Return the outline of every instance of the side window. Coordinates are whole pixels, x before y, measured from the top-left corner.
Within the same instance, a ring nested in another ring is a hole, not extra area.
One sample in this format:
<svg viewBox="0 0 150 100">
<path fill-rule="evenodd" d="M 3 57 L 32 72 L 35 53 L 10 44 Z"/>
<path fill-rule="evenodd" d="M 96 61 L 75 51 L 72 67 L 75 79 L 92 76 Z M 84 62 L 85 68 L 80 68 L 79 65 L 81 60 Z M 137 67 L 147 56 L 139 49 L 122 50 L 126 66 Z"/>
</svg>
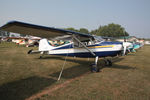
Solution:
<svg viewBox="0 0 150 100">
<path fill-rule="evenodd" d="M 70 43 L 72 41 L 67 40 L 69 41 L 59 40 L 49 40 L 48 43 L 52 46 L 56 47 L 64 45 Z"/>
<path fill-rule="evenodd" d="M 74 41 L 74 48 L 82 48 L 83 46 L 83 45 L 76 41 L 75 43 Z M 88 44 L 88 42 L 82 42 L 83 44 L 87 46 Z"/>
</svg>

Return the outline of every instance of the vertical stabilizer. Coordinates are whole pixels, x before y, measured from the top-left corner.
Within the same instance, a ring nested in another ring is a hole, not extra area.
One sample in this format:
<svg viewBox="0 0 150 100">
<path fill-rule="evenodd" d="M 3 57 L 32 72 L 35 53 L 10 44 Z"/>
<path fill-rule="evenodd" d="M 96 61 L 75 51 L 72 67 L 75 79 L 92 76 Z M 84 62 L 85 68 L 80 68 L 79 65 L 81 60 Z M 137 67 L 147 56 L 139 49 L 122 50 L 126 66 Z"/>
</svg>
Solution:
<svg viewBox="0 0 150 100">
<path fill-rule="evenodd" d="M 54 48 L 56 47 L 51 46 L 47 39 L 41 39 L 39 43 L 39 51 L 48 51 L 53 49 Z"/>
</svg>

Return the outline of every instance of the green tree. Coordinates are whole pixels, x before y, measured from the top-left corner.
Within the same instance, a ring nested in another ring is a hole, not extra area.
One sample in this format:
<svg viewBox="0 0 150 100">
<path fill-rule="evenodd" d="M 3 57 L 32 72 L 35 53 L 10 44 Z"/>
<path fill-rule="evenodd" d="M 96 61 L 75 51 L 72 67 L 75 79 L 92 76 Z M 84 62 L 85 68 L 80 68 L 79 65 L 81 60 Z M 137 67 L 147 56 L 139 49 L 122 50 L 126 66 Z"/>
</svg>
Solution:
<svg viewBox="0 0 150 100">
<path fill-rule="evenodd" d="M 84 28 L 80 28 L 79 32 L 84 33 L 89 33 L 88 29 Z"/>
<path fill-rule="evenodd" d="M 112 23 L 104 26 L 100 26 L 98 29 L 91 31 L 92 34 L 103 36 L 114 37 L 126 36 L 130 36 L 129 35 L 125 30 L 122 26 L 121 28 L 121 25 Z"/>
<path fill-rule="evenodd" d="M 78 32 L 80 32 L 76 29 L 71 27 L 69 28 L 65 28 L 65 30 L 68 30 Z"/>
<path fill-rule="evenodd" d="M 65 28 L 65 30 L 69 30 L 77 32 L 86 33 L 91 33 L 87 30 L 89 29 L 84 28 L 80 28 L 79 30 L 72 27 L 68 28 Z"/>
</svg>

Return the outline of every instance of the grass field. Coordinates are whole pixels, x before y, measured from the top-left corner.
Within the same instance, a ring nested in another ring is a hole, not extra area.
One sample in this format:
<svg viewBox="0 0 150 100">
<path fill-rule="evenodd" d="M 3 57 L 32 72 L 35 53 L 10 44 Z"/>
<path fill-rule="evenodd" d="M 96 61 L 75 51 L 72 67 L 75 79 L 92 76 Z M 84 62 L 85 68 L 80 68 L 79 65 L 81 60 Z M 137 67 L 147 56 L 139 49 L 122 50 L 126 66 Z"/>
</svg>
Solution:
<svg viewBox="0 0 150 100">
<path fill-rule="evenodd" d="M 58 76 L 62 66 L 64 62 L 65 57 L 53 56 L 46 56 L 42 59 L 39 59 L 39 54 L 33 55 L 27 55 L 27 51 L 33 48 L 28 48 L 11 43 L 1 43 L 0 46 L 0 100 L 28 100 L 35 95 L 35 100 L 150 100 L 150 46 L 145 46 L 140 49 L 136 53 L 132 53 L 126 56 L 118 58 L 113 58 L 113 62 L 114 62 L 112 67 L 105 67 L 98 73 L 89 73 L 89 65 L 95 60 L 91 58 L 89 60 L 85 58 L 76 58 L 68 57 L 62 77 L 60 81 L 57 81 Z M 99 66 L 104 64 L 101 58 Z M 43 93 L 42 95 L 38 96 L 39 93 Z"/>
</svg>

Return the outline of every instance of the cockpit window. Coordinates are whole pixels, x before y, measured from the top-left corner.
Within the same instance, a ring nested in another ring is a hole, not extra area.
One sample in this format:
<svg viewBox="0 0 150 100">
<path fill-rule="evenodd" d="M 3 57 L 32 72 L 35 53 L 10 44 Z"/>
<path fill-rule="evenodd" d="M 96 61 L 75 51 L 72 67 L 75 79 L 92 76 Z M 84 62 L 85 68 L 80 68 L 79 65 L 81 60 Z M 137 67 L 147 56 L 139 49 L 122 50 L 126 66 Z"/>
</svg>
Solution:
<svg viewBox="0 0 150 100">
<path fill-rule="evenodd" d="M 72 42 L 70 41 L 58 40 L 49 40 L 48 42 L 50 45 L 55 47 L 63 45 L 70 43 Z"/>
<path fill-rule="evenodd" d="M 55 47 L 60 46 L 71 43 L 71 41 L 72 43 L 71 38 L 72 40 L 71 35 L 65 35 L 63 36 L 59 36 L 55 38 L 50 38 L 50 40 L 48 41 L 50 45 Z"/>
<path fill-rule="evenodd" d="M 96 42 L 100 42 L 104 41 L 101 36 L 94 36 L 94 38 Z"/>
</svg>

